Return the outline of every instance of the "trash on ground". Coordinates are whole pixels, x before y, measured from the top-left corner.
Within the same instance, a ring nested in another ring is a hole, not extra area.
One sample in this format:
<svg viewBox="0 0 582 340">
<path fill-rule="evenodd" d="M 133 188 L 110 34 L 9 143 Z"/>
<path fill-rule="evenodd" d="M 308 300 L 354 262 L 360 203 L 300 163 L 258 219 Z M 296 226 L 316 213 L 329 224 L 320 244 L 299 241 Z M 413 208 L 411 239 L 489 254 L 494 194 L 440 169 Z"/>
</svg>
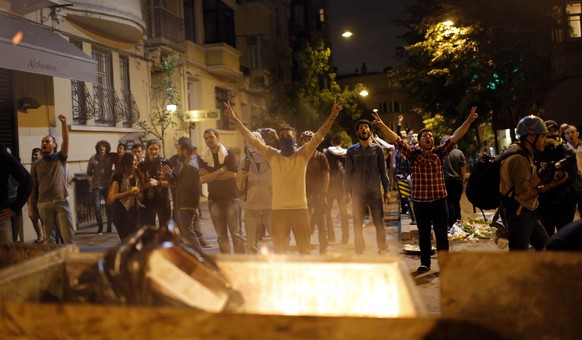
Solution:
<svg viewBox="0 0 582 340">
<path fill-rule="evenodd" d="M 449 239 L 454 240 L 473 241 L 477 241 L 480 239 L 492 239 L 493 231 L 490 225 L 490 222 L 482 219 L 470 219 L 466 221 L 457 221 L 449 231 L 448 234 Z"/>
<path fill-rule="evenodd" d="M 412 255 L 421 254 L 420 249 L 418 245 L 406 244 L 404 245 L 403 246 L 403 252 L 406 254 Z M 436 248 L 433 246 L 431 249 L 431 254 L 435 253 L 436 252 Z"/>
</svg>

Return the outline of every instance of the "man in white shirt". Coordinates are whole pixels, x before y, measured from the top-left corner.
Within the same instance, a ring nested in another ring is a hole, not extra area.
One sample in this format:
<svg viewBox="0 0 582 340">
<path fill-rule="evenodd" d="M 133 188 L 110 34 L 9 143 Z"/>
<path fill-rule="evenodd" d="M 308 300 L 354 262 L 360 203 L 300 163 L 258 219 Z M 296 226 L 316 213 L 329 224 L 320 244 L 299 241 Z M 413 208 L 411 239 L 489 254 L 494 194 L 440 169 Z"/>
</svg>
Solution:
<svg viewBox="0 0 582 340">
<path fill-rule="evenodd" d="M 579 214 L 582 216 L 582 141 L 579 137 L 579 132 L 574 125 L 568 125 L 564 131 L 564 135 L 567 141 L 567 146 L 571 148 L 576 154 L 577 168 L 577 173 L 575 178 L 574 183 Z"/>
</svg>

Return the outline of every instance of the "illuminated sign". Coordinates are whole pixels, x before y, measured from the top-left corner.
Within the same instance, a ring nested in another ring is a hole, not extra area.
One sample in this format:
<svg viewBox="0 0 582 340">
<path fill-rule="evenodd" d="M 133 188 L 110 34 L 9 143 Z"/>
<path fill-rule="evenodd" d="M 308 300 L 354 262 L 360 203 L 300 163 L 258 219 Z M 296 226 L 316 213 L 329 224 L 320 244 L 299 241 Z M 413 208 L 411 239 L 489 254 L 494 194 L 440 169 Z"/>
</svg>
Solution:
<svg viewBox="0 0 582 340">
<path fill-rule="evenodd" d="M 183 115 L 184 119 L 184 121 L 189 122 L 196 122 L 208 120 L 216 120 L 220 119 L 219 112 L 215 110 L 191 110 L 189 111 L 185 111 Z"/>
</svg>

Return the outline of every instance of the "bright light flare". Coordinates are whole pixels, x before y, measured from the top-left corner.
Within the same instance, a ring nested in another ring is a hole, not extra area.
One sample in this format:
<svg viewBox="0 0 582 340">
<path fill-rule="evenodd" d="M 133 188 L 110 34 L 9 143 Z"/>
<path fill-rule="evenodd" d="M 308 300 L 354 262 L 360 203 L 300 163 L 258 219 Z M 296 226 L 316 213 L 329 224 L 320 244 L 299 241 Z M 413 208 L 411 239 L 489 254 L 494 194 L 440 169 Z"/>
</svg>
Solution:
<svg viewBox="0 0 582 340">
<path fill-rule="evenodd" d="M 454 25 L 454 22 L 450 20 L 448 20 L 441 23 L 446 26 L 450 26 L 449 27 Z"/>
<path fill-rule="evenodd" d="M 177 110 L 177 106 L 174 104 L 169 104 L 166 106 L 166 110 L 173 113 L 174 112 Z"/>
<path fill-rule="evenodd" d="M 260 247 L 259 248 L 258 253 L 261 255 L 265 256 L 271 254 L 271 253 L 268 246 L 266 244 L 262 244 L 258 246 Z"/>
<path fill-rule="evenodd" d="M 23 37 L 23 32 L 21 31 L 19 31 L 13 36 L 12 41 L 13 45 L 17 45 L 22 41 Z"/>
<path fill-rule="evenodd" d="M 369 94 L 370 93 L 366 90 L 363 90 L 358 94 L 363 97 L 367 97 Z"/>
<path fill-rule="evenodd" d="M 353 36 L 353 33 L 350 31 L 346 31 L 342 33 L 342 37 L 347 38 L 351 38 L 349 37 Z"/>
</svg>

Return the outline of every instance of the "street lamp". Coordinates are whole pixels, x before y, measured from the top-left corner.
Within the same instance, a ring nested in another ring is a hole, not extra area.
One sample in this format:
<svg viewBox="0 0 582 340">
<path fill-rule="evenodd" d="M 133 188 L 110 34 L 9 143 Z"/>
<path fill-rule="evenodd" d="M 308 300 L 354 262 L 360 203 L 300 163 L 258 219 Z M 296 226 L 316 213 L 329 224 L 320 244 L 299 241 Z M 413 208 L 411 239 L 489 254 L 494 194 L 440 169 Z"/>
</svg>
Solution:
<svg viewBox="0 0 582 340">
<path fill-rule="evenodd" d="M 359 94 L 359 95 L 363 97 L 367 97 L 369 94 L 369 92 L 368 91 L 364 89 L 365 90 L 360 91 Z"/>
<path fill-rule="evenodd" d="M 176 112 L 177 108 L 177 105 L 173 104 L 167 104 L 166 109 L 168 112 L 172 113 Z"/>
<path fill-rule="evenodd" d="M 342 33 L 342 37 L 347 38 L 349 38 L 354 34 L 350 31 L 346 31 Z"/>
</svg>

